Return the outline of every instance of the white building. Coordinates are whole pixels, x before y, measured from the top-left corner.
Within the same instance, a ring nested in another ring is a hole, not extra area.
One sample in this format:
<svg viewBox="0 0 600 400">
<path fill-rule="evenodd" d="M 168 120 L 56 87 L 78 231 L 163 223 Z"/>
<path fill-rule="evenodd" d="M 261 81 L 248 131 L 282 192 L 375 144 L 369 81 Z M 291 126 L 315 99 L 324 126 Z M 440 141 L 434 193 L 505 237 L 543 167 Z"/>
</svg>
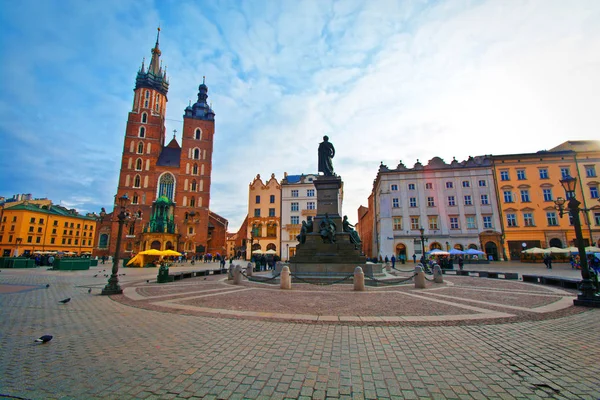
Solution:
<svg viewBox="0 0 600 400">
<path fill-rule="evenodd" d="M 425 240 L 425 252 L 436 248 L 445 250 L 474 248 L 483 251 L 499 260 L 501 255 L 501 229 L 491 159 L 485 156 L 470 158 L 460 163 L 454 159 L 449 165 L 438 157 L 434 157 L 425 167 L 418 161 L 411 170 L 401 163 L 393 170 L 381 164 L 374 185 L 373 252 L 372 256 L 391 257 L 393 253 L 398 258 L 409 260 L 416 256 L 417 260 L 422 256 L 421 227 Z"/>
<path fill-rule="evenodd" d="M 284 177 L 281 182 L 281 243 L 282 259 L 287 260 L 295 255 L 295 249 L 298 242 L 296 237 L 300 232 L 302 221 L 307 221 L 309 217 L 312 218 L 317 215 L 317 196 L 315 187 L 313 181 L 319 177 L 315 174 L 289 175 L 284 172 Z M 343 185 L 338 196 L 338 207 L 341 215 L 343 192 Z"/>
</svg>

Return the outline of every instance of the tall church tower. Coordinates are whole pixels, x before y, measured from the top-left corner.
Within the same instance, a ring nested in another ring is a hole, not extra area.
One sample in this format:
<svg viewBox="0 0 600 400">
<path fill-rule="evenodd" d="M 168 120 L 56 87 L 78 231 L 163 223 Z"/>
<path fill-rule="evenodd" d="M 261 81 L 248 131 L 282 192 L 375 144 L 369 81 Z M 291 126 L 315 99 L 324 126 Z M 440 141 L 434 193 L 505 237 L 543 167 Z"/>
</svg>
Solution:
<svg viewBox="0 0 600 400">
<path fill-rule="evenodd" d="M 149 249 L 173 249 L 189 255 L 201 255 L 207 253 L 225 254 L 225 239 L 227 220 L 209 211 L 212 166 L 213 140 L 215 129 L 215 114 L 208 103 L 208 88 L 203 80 L 198 89 L 198 101 L 184 110 L 181 147 L 175 136 L 167 143 L 165 128 L 166 105 L 169 83 L 160 61 L 159 30 L 151 59 L 147 69 L 144 60 L 136 76 L 133 105 L 127 120 L 116 199 L 126 194 L 131 201 L 127 209 L 130 216 L 122 235 L 121 256 Z M 118 227 L 115 216 L 120 211 L 116 205 L 113 214 L 99 226 L 97 255 L 113 255 L 115 250 Z"/>
</svg>

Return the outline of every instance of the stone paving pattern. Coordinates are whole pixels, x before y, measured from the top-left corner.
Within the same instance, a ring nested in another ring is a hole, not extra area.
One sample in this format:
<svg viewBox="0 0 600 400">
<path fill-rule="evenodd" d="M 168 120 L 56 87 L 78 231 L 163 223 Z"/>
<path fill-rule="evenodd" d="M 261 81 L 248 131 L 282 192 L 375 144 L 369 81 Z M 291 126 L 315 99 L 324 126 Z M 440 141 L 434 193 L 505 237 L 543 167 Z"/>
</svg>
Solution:
<svg viewBox="0 0 600 400">
<path fill-rule="evenodd" d="M 148 282 L 158 271 L 125 269 L 127 275 L 120 277 L 123 285 L 142 299 L 134 300 L 125 295 L 108 297 L 98 295 L 107 280 L 102 275 L 92 276 L 105 266 L 88 271 L 0 270 L 0 305 L 2 312 L 0 335 L 0 398 L 51 399 L 163 399 L 178 398 L 239 399 L 412 398 L 435 399 L 600 399 L 600 311 L 574 307 L 555 307 L 559 302 L 546 302 L 550 298 L 571 300 L 574 292 L 522 283 L 497 281 L 483 278 L 444 277 L 449 284 L 441 289 L 371 289 L 362 294 L 337 288 L 335 295 L 348 296 L 346 303 L 359 294 L 365 303 L 381 307 L 380 322 L 361 320 L 340 322 L 337 309 L 327 309 L 329 316 L 338 316 L 338 321 L 301 321 L 268 319 L 276 308 L 264 312 L 265 318 L 244 316 L 249 301 L 271 307 L 273 299 L 264 299 L 282 292 L 274 289 L 255 289 L 249 286 L 221 289 L 223 276 L 200 277 L 158 286 Z M 218 316 L 194 312 L 195 305 L 182 305 L 180 300 L 200 295 L 212 293 L 211 301 L 225 296 L 232 314 Z M 473 321 L 454 321 L 455 311 L 435 311 L 435 306 L 452 305 L 485 316 L 506 313 L 515 317 Z M 387 303 L 411 300 L 412 327 L 400 320 L 385 321 L 385 316 L 393 317 Z M 315 305 L 323 292 L 297 288 L 282 295 L 312 296 Z M 55 335 L 48 344 L 36 344 L 32 340 L 44 334 Z M 515 266 L 499 263 L 489 270 L 514 271 Z M 242 288 L 238 295 L 256 294 L 236 305 L 234 292 Z M 571 276 L 576 272 L 556 268 L 551 274 Z M 445 318 L 429 326 L 425 318 Z M 73 299 L 65 305 L 57 302 L 67 296 Z M 169 308 L 178 304 L 192 309 Z"/>
</svg>

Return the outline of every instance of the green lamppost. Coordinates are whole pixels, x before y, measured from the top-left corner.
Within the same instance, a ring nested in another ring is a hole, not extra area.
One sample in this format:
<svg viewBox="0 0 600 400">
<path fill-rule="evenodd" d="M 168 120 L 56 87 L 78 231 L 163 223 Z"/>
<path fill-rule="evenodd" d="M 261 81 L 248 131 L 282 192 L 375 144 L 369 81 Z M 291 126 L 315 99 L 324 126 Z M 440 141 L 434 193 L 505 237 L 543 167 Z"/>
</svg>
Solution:
<svg viewBox="0 0 600 400">
<path fill-rule="evenodd" d="M 576 178 L 567 176 L 560 181 L 565 191 L 568 203 L 564 198 L 560 197 L 555 200 L 556 207 L 561 217 L 567 212 L 565 209 L 565 203 L 572 220 L 575 231 L 576 241 L 576 246 L 579 251 L 582 280 L 579 285 L 580 292 L 574 302 L 575 305 L 591 307 L 600 307 L 600 299 L 598 283 L 598 278 L 594 271 L 590 271 L 587 260 L 580 219 L 579 212 L 588 211 L 579 207 L 581 203 L 575 198 Z"/>
<path fill-rule="evenodd" d="M 128 213 L 126 212 L 126 208 L 129 203 L 129 197 L 125 194 L 117 199 L 117 203 L 120 208 L 120 212 L 117 216 L 118 222 L 118 230 L 116 244 L 115 254 L 113 258 L 113 263 L 112 272 L 107 284 L 103 289 L 101 293 L 103 295 L 121 294 L 123 291 L 118 282 L 119 257 L 123 226 L 128 217 Z"/>
<path fill-rule="evenodd" d="M 425 231 L 423 227 L 422 227 L 419 229 L 420 233 L 420 237 L 422 248 L 421 264 L 422 263 L 424 267 L 425 265 L 426 258 L 425 255 L 425 242 L 427 239 L 424 235 L 424 231 Z"/>
</svg>

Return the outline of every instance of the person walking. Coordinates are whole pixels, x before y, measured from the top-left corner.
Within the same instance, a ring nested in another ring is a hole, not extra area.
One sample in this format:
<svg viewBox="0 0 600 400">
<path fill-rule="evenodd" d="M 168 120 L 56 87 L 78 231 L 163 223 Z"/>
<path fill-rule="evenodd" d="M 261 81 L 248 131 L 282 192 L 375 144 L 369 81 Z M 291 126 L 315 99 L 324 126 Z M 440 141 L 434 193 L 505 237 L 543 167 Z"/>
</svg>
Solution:
<svg viewBox="0 0 600 400">
<path fill-rule="evenodd" d="M 395 255 L 392 255 L 391 260 L 392 268 L 396 268 L 395 267 L 396 258 Z"/>
<path fill-rule="evenodd" d="M 463 270 L 464 261 L 462 257 L 459 256 L 458 261 L 460 271 L 461 270 Z"/>
</svg>

